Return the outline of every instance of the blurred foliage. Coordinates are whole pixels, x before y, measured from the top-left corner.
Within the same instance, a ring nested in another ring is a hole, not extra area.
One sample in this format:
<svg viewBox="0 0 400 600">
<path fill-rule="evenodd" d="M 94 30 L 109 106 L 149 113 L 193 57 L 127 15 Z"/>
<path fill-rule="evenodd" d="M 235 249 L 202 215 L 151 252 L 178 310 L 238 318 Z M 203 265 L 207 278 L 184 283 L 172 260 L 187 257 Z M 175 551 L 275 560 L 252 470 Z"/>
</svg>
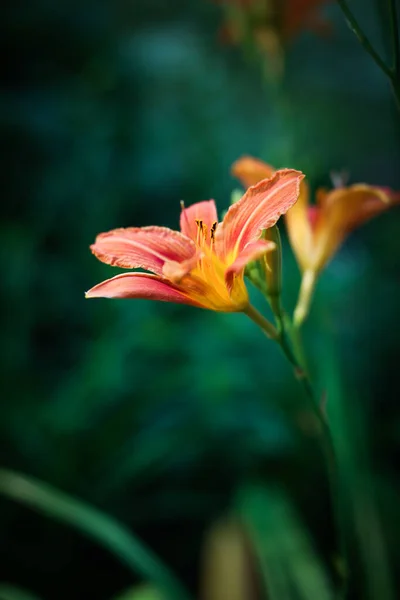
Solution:
<svg viewBox="0 0 400 600">
<path fill-rule="evenodd" d="M 263 574 L 266 596 L 272 600 L 281 598 L 305 600 L 316 598 L 323 600 L 331 600 L 334 596 L 333 590 L 326 572 L 310 542 L 308 534 L 303 524 L 286 495 L 279 489 L 269 489 L 265 486 L 258 485 L 240 490 L 238 500 L 239 514 L 243 513 L 243 518 L 255 542 L 255 547 L 259 556 L 260 570 Z"/>
<path fill-rule="evenodd" d="M 84 301 L 84 291 L 117 271 L 97 262 L 87 249 L 97 233 L 120 226 L 156 224 L 177 227 L 180 198 L 189 203 L 215 196 L 221 211 L 227 208 L 232 189 L 238 185 L 229 175 L 230 163 L 247 152 L 278 166 L 303 168 L 314 187 L 328 182 L 330 170 L 348 170 L 352 180 L 400 188 L 400 122 L 385 78 L 360 47 L 333 3 L 324 13 L 332 24 L 332 34 L 321 39 L 304 32 L 287 50 L 285 79 L 275 87 L 263 82 L 262 69 L 251 53 L 221 45 L 217 33 L 222 17 L 221 8 L 205 1 L 163 0 L 58 0 L 17 0 L 4 8 L 0 40 L 2 55 L 7 58 L 1 97 L 3 157 L 2 280 L 2 396 L 0 426 L 1 466 L 35 476 L 113 516 L 147 543 L 196 592 L 203 531 L 232 505 L 235 491 L 251 478 L 263 478 L 289 496 L 330 571 L 336 546 L 323 464 L 315 440 L 309 436 L 302 411 L 302 395 L 283 356 L 241 315 L 222 315 L 180 306 L 124 301 Z M 322 276 L 305 336 L 319 390 L 328 390 L 328 410 L 338 397 L 331 389 L 336 377 L 325 366 L 333 358 L 326 351 L 328 340 L 335 339 L 346 403 L 355 410 L 347 443 L 367 446 L 368 472 L 374 481 L 374 505 L 380 510 L 380 535 L 388 542 L 388 566 L 400 563 L 399 480 L 397 471 L 400 424 L 398 382 L 400 215 L 397 208 L 355 233 Z M 98 545 L 69 527 L 0 497 L 0 580 L 27 590 L 45 600 L 84 599 L 108 600 L 136 583 L 130 571 Z M 386 51 L 381 3 L 354 1 L 367 30 L 382 52 Z M 284 303 L 292 310 L 300 280 L 297 268 L 284 238 Z M 288 414 L 299 424 L 296 430 L 289 425 Z M 363 588 L 354 584 L 354 593 L 362 597 Z M 356 472 L 355 458 L 345 458 Z"/>
<path fill-rule="evenodd" d="M 163 600 L 163 598 L 157 590 L 150 586 L 144 585 L 134 588 L 132 588 L 113 600 Z"/>
</svg>

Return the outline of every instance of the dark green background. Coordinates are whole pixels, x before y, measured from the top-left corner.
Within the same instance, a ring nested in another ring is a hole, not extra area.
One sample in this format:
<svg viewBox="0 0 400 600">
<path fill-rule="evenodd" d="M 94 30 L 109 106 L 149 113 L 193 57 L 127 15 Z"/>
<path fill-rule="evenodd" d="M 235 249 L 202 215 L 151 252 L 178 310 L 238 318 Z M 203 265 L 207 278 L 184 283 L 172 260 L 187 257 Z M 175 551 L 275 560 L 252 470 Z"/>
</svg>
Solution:
<svg viewBox="0 0 400 600">
<path fill-rule="evenodd" d="M 208 1 L 163 0 L 20 0 L 8 3 L 1 21 L 1 55 L 6 60 L 0 109 L 2 132 L 2 339 L 0 429 L 1 465 L 35 476 L 118 517 L 147 542 L 195 591 L 202 534 L 215 518 L 229 509 L 235 489 L 244 481 L 261 476 L 282 486 L 294 497 L 320 549 L 329 561 L 333 540 L 323 468 L 313 441 L 289 423 L 303 397 L 281 353 L 242 315 L 218 314 L 193 308 L 140 301 L 85 301 L 84 290 L 119 271 L 98 262 L 87 249 L 97 233 L 121 226 L 156 224 L 177 228 L 181 198 L 187 204 L 214 197 L 221 212 L 228 207 L 231 191 L 239 185 L 229 176 L 230 163 L 247 152 L 277 165 L 304 169 L 313 187 L 329 183 L 329 171 L 347 169 L 352 180 L 400 188 L 400 120 L 387 82 L 347 28 L 339 9 L 333 4 L 325 11 L 332 24 L 332 34 L 324 39 L 304 32 L 288 50 L 285 78 L 281 86 L 268 85 L 253 52 L 221 45 L 217 34 L 223 14 Z M 400 213 L 398 207 L 354 233 L 321 277 L 305 337 L 319 391 L 327 388 L 327 378 L 336 381 L 355 415 L 351 439 L 367 438 L 391 561 L 399 560 L 398 474 L 400 419 L 399 399 Z M 87 599 L 106 600 L 133 583 L 132 574 L 106 552 L 74 531 L 7 500 L 0 500 L 0 579 L 26 587 L 46 600 Z M 386 14 L 366 0 L 352 3 L 382 54 L 388 51 Z M 284 235 L 284 304 L 292 310 L 300 277 Z"/>
</svg>

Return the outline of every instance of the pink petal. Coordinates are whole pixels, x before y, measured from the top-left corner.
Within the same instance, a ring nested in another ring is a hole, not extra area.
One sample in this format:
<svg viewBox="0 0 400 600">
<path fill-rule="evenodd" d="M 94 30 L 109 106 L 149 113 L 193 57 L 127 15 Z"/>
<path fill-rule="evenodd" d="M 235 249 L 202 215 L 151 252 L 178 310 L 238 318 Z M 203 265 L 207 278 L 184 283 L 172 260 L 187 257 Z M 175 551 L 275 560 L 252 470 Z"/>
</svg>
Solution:
<svg viewBox="0 0 400 600">
<path fill-rule="evenodd" d="M 195 241 L 197 240 L 198 230 L 199 229 L 196 221 L 202 221 L 207 228 L 208 233 L 215 222 L 218 222 L 218 219 L 216 207 L 214 200 L 209 200 L 196 203 L 187 208 L 182 209 L 180 220 L 180 227 L 183 234 Z"/>
<path fill-rule="evenodd" d="M 217 229 L 217 238 L 218 246 L 222 243 L 225 255 L 232 253 L 240 253 L 249 243 L 257 240 L 261 234 L 262 230 L 273 226 L 279 218 L 283 214 L 297 201 L 299 195 L 300 183 L 304 176 L 301 172 L 291 169 L 283 169 L 276 172 L 271 178 L 260 181 L 257 185 L 250 187 L 241 199 L 229 208 L 221 227 Z"/>
<path fill-rule="evenodd" d="M 190 239 L 178 232 L 162 227 L 154 227 L 116 229 L 109 232 L 98 235 L 95 242 L 91 247 L 93 254 L 104 263 L 125 268 L 142 268 L 155 273 L 161 275 L 164 264 L 169 261 L 180 263 L 193 257 L 196 251 L 195 245 Z"/>
<path fill-rule="evenodd" d="M 161 279 L 154 275 L 143 273 L 123 273 L 100 283 L 89 290 L 85 295 L 86 298 L 106 298 L 145 299 L 186 304 L 197 306 L 201 306 L 200 304 L 168 282 Z"/>
<path fill-rule="evenodd" d="M 241 251 L 236 259 L 225 272 L 225 279 L 228 289 L 231 289 L 233 284 L 234 276 L 239 274 L 246 266 L 250 262 L 257 260 L 267 252 L 275 250 L 276 246 L 273 242 L 262 239 L 249 244 Z"/>
</svg>

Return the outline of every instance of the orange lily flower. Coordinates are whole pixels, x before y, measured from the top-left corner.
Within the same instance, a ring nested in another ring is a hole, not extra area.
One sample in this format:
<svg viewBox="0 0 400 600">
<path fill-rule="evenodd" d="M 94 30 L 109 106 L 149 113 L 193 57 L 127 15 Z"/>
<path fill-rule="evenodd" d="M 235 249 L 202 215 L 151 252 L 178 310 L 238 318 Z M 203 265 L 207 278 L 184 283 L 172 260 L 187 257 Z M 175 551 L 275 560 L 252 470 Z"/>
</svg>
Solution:
<svg viewBox="0 0 400 600">
<path fill-rule="evenodd" d="M 285 216 L 289 238 L 303 275 L 301 295 L 303 299 L 297 314 L 297 320 L 303 320 L 306 316 L 316 277 L 337 251 L 349 233 L 355 228 L 394 205 L 400 203 L 400 195 L 385 189 L 364 184 L 357 184 L 346 187 L 338 187 L 332 190 L 318 189 L 316 195 L 316 205 L 311 205 L 309 201 L 309 187 L 305 180 L 301 182 L 299 201 Z M 259 160 L 249 157 L 243 157 L 232 165 L 232 172 L 246 187 L 274 173 L 273 167 Z"/>
<path fill-rule="evenodd" d="M 252 186 L 237 203 L 231 206 L 222 222 L 219 224 L 214 200 L 200 202 L 182 210 L 180 220 L 180 232 L 161 227 L 152 227 L 117 229 L 98 235 L 90 250 L 101 261 L 111 265 L 131 269 L 141 268 L 153 273 L 131 272 L 118 275 L 97 285 L 86 293 L 86 297 L 129 298 L 139 298 L 187 304 L 217 311 L 230 312 L 246 312 L 249 306 L 249 299 L 244 280 L 244 269 L 247 263 L 259 258 L 275 248 L 274 244 L 261 238 L 262 231 L 272 226 L 297 201 L 302 175 L 297 170 L 283 169 Z"/>
</svg>

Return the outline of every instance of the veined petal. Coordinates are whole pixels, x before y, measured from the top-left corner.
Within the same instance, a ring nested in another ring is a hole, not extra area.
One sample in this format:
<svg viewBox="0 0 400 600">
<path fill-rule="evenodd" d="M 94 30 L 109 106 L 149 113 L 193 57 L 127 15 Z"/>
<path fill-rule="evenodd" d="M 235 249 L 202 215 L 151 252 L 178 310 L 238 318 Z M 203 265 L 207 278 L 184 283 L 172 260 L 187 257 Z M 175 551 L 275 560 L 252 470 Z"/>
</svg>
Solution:
<svg viewBox="0 0 400 600">
<path fill-rule="evenodd" d="M 391 195 L 384 189 L 364 184 L 356 184 L 349 187 L 335 189 L 320 199 L 321 206 L 325 214 L 331 219 L 339 223 L 347 229 L 351 229 L 368 219 L 388 209 L 392 204 Z"/>
<path fill-rule="evenodd" d="M 180 229 L 183 234 L 195 242 L 198 238 L 199 225 L 196 223 L 201 221 L 209 233 L 214 223 L 218 222 L 218 219 L 216 207 L 214 200 L 209 200 L 196 203 L 186 208 L 182 208 L 180 219 Z"/>
<path fill-rule="evenodd" d="M 232 289 L 234 278 L 234 276 L 240 274 L 249 262 L 255 261 L 268 252 L 276 250 L 276 244 L 271 241 L 261 239 L 257 241 L 249 243 L 239 254 L 236 259 L 228 268 L 225 273 L 225 279 L 228 289 Z"/>
<path fill-rule="evenodd" d="M 192 240 L 180 233 L 167 228 L 154 226 L 152 227 L 116 229 L 109 232 L 98 235 L 95 242 L 91 247 L 93 254 L 104 263 L 125 268 L 142 268 L 157 274 L 161 276 L 164 263 L 171 261 L 177 263 L 185 261 L 193 257 L 196 251 L 195 245 Z"/>
<path fill-rule="evenodd" d="M 313 230 L 319 219 L 320 206 L 310 206 L 309 201 L 309 186 L 304 179 L 300 185 L 300 194 L 297 202 L 289 209 L 285 215 L 285 221 L 291 246 L 300 266 L 303 271 L 309 267 L 312 260 L 313 246 Z"/>
<path fill-rule="evenodd" d="M 231 173 L 241 182 L 245 189 L 256 184 L 260 181 L 272 177 L 276 170 L 268 164 L 258 159 L 248 156 L 243 156 L 233 163 L 231 169 Z"/>
<path fill-rule="evenodd" d="M 186 304 L 197 306 L 202 306 L 199 302 L 192 299 L 187 295 L 172 284 L 154 275 L 143 273 L 123 273 L 100 283 L 92 288 L 85 294 L 86 298 L 106 298 L 145 299 Z"/>
<path fill-rule="evenodd" d="M 222 245 L 225 256 L 237 255 L 250 243 L 258 239 L 263 229 L 267 229 L 275 224 L 281 215 L 285 213 L 298 199 L 300 187 L 300 183 L 304 176 L 301 172 L 291 169 L 283 169 L 278 171 L 269 179 L 260 181 L 257 185 L 250 187 L 241 199 L 229 208 L 222 224 L 217 230 L 218 246 Z"/>
<path fill-rule="evenodd" d="M 309 188 L 307 183 L 304 179 L 300 184 L 300 194 L 297 202 L 286 213 L 285 218 L 292 247 L 302 268 L 305 268 L 309 256 L 312 250 L 312 225 L 309 213 Z M 236 161 L 232 166 L 231 170 L 233 175 L 238 178 L 245 187 L 248 187 L 256 184 L 263 179 L 271 177 L 276 171 L 272 166 L 258 159 L 248 156 L 244 156 Z"/>
<path fill-rule="evenodd" d="M 388 209 L 395 203 L 383 189 L 362 184 L 358 184 L 345 188 L 335 189 L 321 199 L 320 217 L 316 225 L 314 233 L 314 270 L 320 270 L 324 266 L 336 251 L 350 231 Z"/>
</svg>

